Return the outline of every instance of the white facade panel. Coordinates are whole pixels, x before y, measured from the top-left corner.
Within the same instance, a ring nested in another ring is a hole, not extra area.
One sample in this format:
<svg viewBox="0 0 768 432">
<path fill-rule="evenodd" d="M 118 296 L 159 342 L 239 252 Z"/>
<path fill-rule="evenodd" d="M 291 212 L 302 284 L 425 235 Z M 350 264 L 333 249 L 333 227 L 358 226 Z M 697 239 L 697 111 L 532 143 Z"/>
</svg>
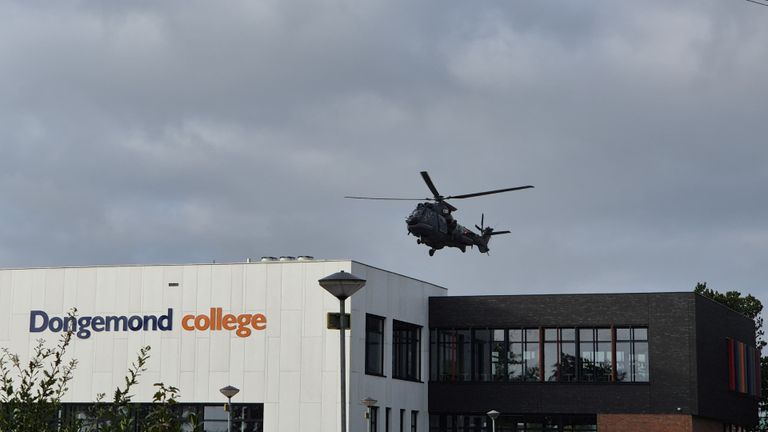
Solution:
<svg viewBox="0 0 768 432">
<path fill-rule="evenodd" d="M 367 286 L 346 301 L 346 310 L 352 314 L 352 330 L 346 333 L 348 370 L 348 419 L 350 432 L 366 430 L 360 400 L 368 396 L 378 400 L 381 431 L 386 407 L 392 408 L 392 430 L 398 430 L 399 410 L 405 408 L 408 423 L 412 411 L 419 411 L 419 431 L 427 431 L 428 332 L 427 297 L 447 294 L 442 288 L 352 261 L 323 261 L 256 262 L 258 263 L 0 270 L 0 346 L 27 357 L 38 338 L 45 338 L 50 347 L 58 341 L 56 319 L 61 327 L 66 312 L 76 307 L 79 319 L 90 317 L 91 322 L 80 325 L 68 353 L 80 361 L 65 402 L 92 402 L 100 392 L 111 395 L 123 379 L 141 347 L 149 344 L 151 357 L 133 393 L 135 402 L 151 401 L 154 381 L 179 387 L 183 403 L 223 403 L 219 389 L 229 384 L 242 389 L 232 402 L 264 404 L 264 430 L 269 432 L 309 430 L 327 432 L 339 430 L 339 331 L 326 329 L 326 314 L 339 311 L 339 301 L 319 287 L 317 280 L 343 269 L 367 280 Z M 392 379 L 392 320 L 398 320 L 421 326 L 421 383 Z M 365 316 L 371 313 L 385 318 L 384 376 L 365 375 Z M 50 326 L 36 333 L 32 329 L 41 329 L 45 315 Z M 261 314 L 267 322 L 253 320 L 256 314 Z"/>
</svg>

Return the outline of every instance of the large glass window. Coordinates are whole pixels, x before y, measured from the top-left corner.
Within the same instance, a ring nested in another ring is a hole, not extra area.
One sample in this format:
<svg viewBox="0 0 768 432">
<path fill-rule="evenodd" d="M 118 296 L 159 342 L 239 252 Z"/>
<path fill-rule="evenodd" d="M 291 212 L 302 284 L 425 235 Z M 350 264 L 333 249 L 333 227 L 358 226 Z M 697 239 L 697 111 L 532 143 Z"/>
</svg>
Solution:
<svg viewBox="0 0 768 432">
<path fill-rule="evenodd" d="M 432 330 L 431 353 L 431 379 L 443 381 L 519 381 L 580 382 L 645 382 L 649 381 L 648 364 L 648 332 L 646 327 L 588 328 L 537 328 Z"/>
<path fill-rule="evenodd" d="M 475 381 L 491 381 L 491 334 L 490 330 L 485 329 L 473 330 L 473 364 L 474 370 L 473 376 Z"/>
<path fill-rule="evenodd" d="M 366 374 L 379 375 L 384 375 L 383 365 L 384 343 L 384 318 L 374 315 L 366 314 L 366 333 L 365 370 Z"/>
<path fill-rule="evenodd" d="M 469 381 L 471 369 L 471 339 L 469 330 L 437 330 L 432 332 L 432 342 L 433 346 L 432 351 L 435 355 L 431 362 L 433 368 L 431 374 L 433 379 L 441 381 Z"/>
<path fill-rule="evenodd" d="M 181 431 L 223 432 L 227 431 L 227 413 L 224 409 L 223 404 L 208 405 L 202 404 L 177 404 L 173 408 L 181 421 Z M 261 432 L 263 428 L 263 404 L 231 404 L 232 430 L 247 432 Z M 104 423 L 99 421 L 97 412 L 93 404 L 62 404 L 62 421 L 64 426 L 72 426 L 79 430 L 90 430 Z M 144 423 L 144 419 L 151 408 L 151 404 L 137 404 L 128 404 L 127 410 L 130 414 L 132 425 L 129 430 L 133 432 L 148 430 L 148 425 Z"/>
<path fill-rule="evenodd" d="M 491 361 L 491 371 L 494 381 L 506 381 L 508 377 L 507 366 L 507 355 L 506 332 L 503 330 L 496 329 L 498 330 L 492 330 Z"/>
<path fill-rule="evenodd" d="M 579 350 L 580 354 L 579 375 L 579 380 L 589 382 L 607 382 L 611 380 L 612 370 L 612 340 L 610 328 L 583 328 L 579 330 Z"/>
<path fill-rule="evenodd" d="M 373 406 L 371 406 L 370 409 L 369 428 L 369 432 L 376 432 L 379 430 L 377 429 L 378 423 L 378 411 L 379 407 Z"/>
<path fill-rule="evenodd" d="M 647 382 L 649 377 L 648 370 L 648 347 L 647 328 L 640 328 L 620 327 L 616 329 L 616 381 L 639 382 Z"/>
<path fill-rule="evenodd" d="M 393 323 L 393 367 L 392 376 L 395 378 L 413 380 L 420 380 L 420 350 L 421 352 L 420 337 L 421 327 L 419 326 L 395 320 Z"/>
</svg>

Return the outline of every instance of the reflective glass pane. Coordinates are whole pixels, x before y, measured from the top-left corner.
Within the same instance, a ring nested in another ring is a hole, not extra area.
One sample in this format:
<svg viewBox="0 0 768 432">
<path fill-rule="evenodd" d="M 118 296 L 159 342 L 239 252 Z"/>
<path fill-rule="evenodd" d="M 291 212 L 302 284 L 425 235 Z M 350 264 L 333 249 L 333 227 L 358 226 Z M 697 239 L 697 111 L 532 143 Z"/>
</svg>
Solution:
<svg viewBox="0 0 768 432">
<path fill-rule="evenodd" d="M 631 381 L 631 370 L 630 366 L 631 346 L 631 342 L 616 342 L 616 359 L 617 381 Z"/>
<path fill-rule="evenodd" d="M 595 352 L 595 370 L 594 370 L 596 381 L 601 382 L 606 382 L 610 381 L 612 370 L 612 359 L 611 342 L 599 342 L 597 345 L 597 349 Z"/>
<path fill-rule="evenodd" d="M 525 363 L 523 373 L 524 374 L 523 379 L 526 381 L 536 381 L 540 380 L 541 372 L 539 364 L 539 346 L 538 342 L 525 344 L 525 350 L 523 354 L 523 358 Z"/>
<path fill-rule="evenodd" d="M 523 344 L 518 342 L 509 344 L 508 363 L 508 372 L 509 380 L 514 381 L 522 380 L 524 364 L 523 355 Z"/>
<path fill-rule="evenodd" d="M 583 329 L 579 329 L 579 338 L 581 342 L 589 342 L 594 340 L 593 331 L 593 329 L 581 328 Z"/>
<path fill-rule="evenodd" d="M 576 380 L 576 347 L 574 342 L 561 342 L 560 363 L 560 374 L 559 381 L 566 382 L 571 382 Z"/>
<path fill-rule="evenodd" d="M 473 354 L 474 378 L 478 381 L 487 381 L 491 380 L 491 335 L 489 330 L 482 329 L 484 330 L 474 330 L 473 349 Z"/>
<path fill-rule="evenodd" d="M 539 339 L 539 329 L 526 329 L 525 333 L 526 335 L 526 342 L 531 342 L 538 341 Z"/>
<path fill-rule="evenodd" d="M 580 380 L 590 382 L 595 380 L 594 347 L 592 342 L 585 343 L 583 342 L 579 344 L 579 351 L 580 359 L 579 372 Z"/>
<path fill-rule="evenodd" d="M 607 328 L 599 328 L 601 329 L 597 329 L 597 333 L 598 341 L 605 341 L 610 342 L 612 339 L 611 333 L 611 329 Z"/>
<path fill-rule="evenodd" d="M 648 342 L 634 342 L 634 354 L 632 359 L 634 376 L 634 381 L 639 382 L 645 382 L 649 381 L 649 372 L 648 367 L 649 363 L 648 354 Z"/>
<path fill-rule="evenodd" d="M 571 328 L 563 328 L 561 329 L 560 330 L 561 334 L 560 336 L 562 341 L 574 341 L 575 339 L 575 329 Z"/>
<path fill-rule="evenodd" d="M 514 342 L 521 342 L 522 340 L 522 330 L 520 329 L 510 329 L 508 332 L 509 337 L 509 341 Z"/>
<path fill-rule="evenodd" d="M 557 344 L 556 342 L 546 342 L 544 345 L 544 366 L 545 364 L 544 379 L 547 381 L 557 381 L 558 379 L 559 354 Z"/>
<path fill-rule="evenodd" d="M 224 409 L 223 404 L 222 405 L 204 406 L 204 420 L 222 420 L 227 421 L 227 413 Z"/>
<path fill-rule="evenodd" d="M 634 339 L 637 340 L 647 340 L 648 338 L 647 332 L 647 328 L 634 328 Z"/>
<path fill-rule="evenodd" d="M 628 328 L 616 328 L 616 336 L 617 340 L 621 341 L 624 340 L 630 340 L 630 329 Z"/>
<path fill-rule="evenodd" d="M 548 328 L 544 330 L 545 336 L 545 341 L 557 341 L 557 329 L 553 328 Z"/>
</svg>

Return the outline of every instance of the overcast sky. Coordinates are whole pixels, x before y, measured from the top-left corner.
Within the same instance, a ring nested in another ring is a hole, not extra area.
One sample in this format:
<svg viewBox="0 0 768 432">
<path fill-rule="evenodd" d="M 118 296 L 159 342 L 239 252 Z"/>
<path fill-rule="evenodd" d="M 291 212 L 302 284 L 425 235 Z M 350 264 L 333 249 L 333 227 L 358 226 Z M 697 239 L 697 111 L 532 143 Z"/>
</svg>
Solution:
<svg viewBox="0 0 768 432">
<path fill-rule="evenodd" d="M 716 289 L 753 293 L 768 305 L 768 84 L 768 8 L 741 0 L 623 1 L 557 0 L 451 1 L 373 0 L 111 1 L 0 1 L 0 267 L 151 263 L 225 262 L 266 255 L 312 255 L 318 258 L 348 258 L 443 285 L 455 294 L 664 291 L 690 291 L 699 280 Z M 415 203 L 344 200 L 343 195 L 429 196 L 418 171 L 427 170 L 443 195 L 531 184 L 535 189 L 454 202 L 458 221 L 469 227 L 481 221 L 514 233 L 493 238 L 490 255 L 446 249 L 432 257 L 407 234 L 404 219 Z"/>
</svg>

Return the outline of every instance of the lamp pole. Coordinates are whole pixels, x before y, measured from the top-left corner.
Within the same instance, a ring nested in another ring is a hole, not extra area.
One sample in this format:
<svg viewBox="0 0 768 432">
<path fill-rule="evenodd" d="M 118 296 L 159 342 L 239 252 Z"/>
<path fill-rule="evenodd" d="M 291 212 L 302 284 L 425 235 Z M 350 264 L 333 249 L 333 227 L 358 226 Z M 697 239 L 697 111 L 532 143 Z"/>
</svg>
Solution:
<svg viewBox="0 0 768 432">
<path fill-rule="evenodd" d="M 345 300 L 350 297 L 365 285 L 366 281 L 351 274 L 341 271 L 318 280 L 319 285 L 333 295 L 339 300 L 340 304 L 339 335 L 340 333 L 340 379 L 341 401 L 341 432 L 346 432 L 346 358 L 345 353 L 346 349 L 345 344 Z"/>
<path fill-rule="evenodd" d="M 366 413 L 367 427 L 367 432 L 371 432 L 371 425 L 373 418 L 372 420 L 371 413 L 371 408 L 376 405 L 377 402 L 378 401 L 369 397 L 364 398 L 366 399 L 361 400 L 361 402 L 367 409 Z"/>
<path fill-rule="evenodd" d="M 492 421 L 492 432 L 494 432 L 496 431 L 495 426 L 495 421 L 499 416 L 500 414 L 501 413 L 495 410 L 492 410 L 486 413 L 491 419 Z"/>
<path fill-rule="evenodd" d="M 240 390 L 230 385 L 220 389 L 220 392 L 226 397 L 228 401 L 226 409 L 227 413 L 227 431 L 231 432 L 231 409 L 232 411 L 231 402 L 231 398 L 238 394 Z"/>
</svg>

